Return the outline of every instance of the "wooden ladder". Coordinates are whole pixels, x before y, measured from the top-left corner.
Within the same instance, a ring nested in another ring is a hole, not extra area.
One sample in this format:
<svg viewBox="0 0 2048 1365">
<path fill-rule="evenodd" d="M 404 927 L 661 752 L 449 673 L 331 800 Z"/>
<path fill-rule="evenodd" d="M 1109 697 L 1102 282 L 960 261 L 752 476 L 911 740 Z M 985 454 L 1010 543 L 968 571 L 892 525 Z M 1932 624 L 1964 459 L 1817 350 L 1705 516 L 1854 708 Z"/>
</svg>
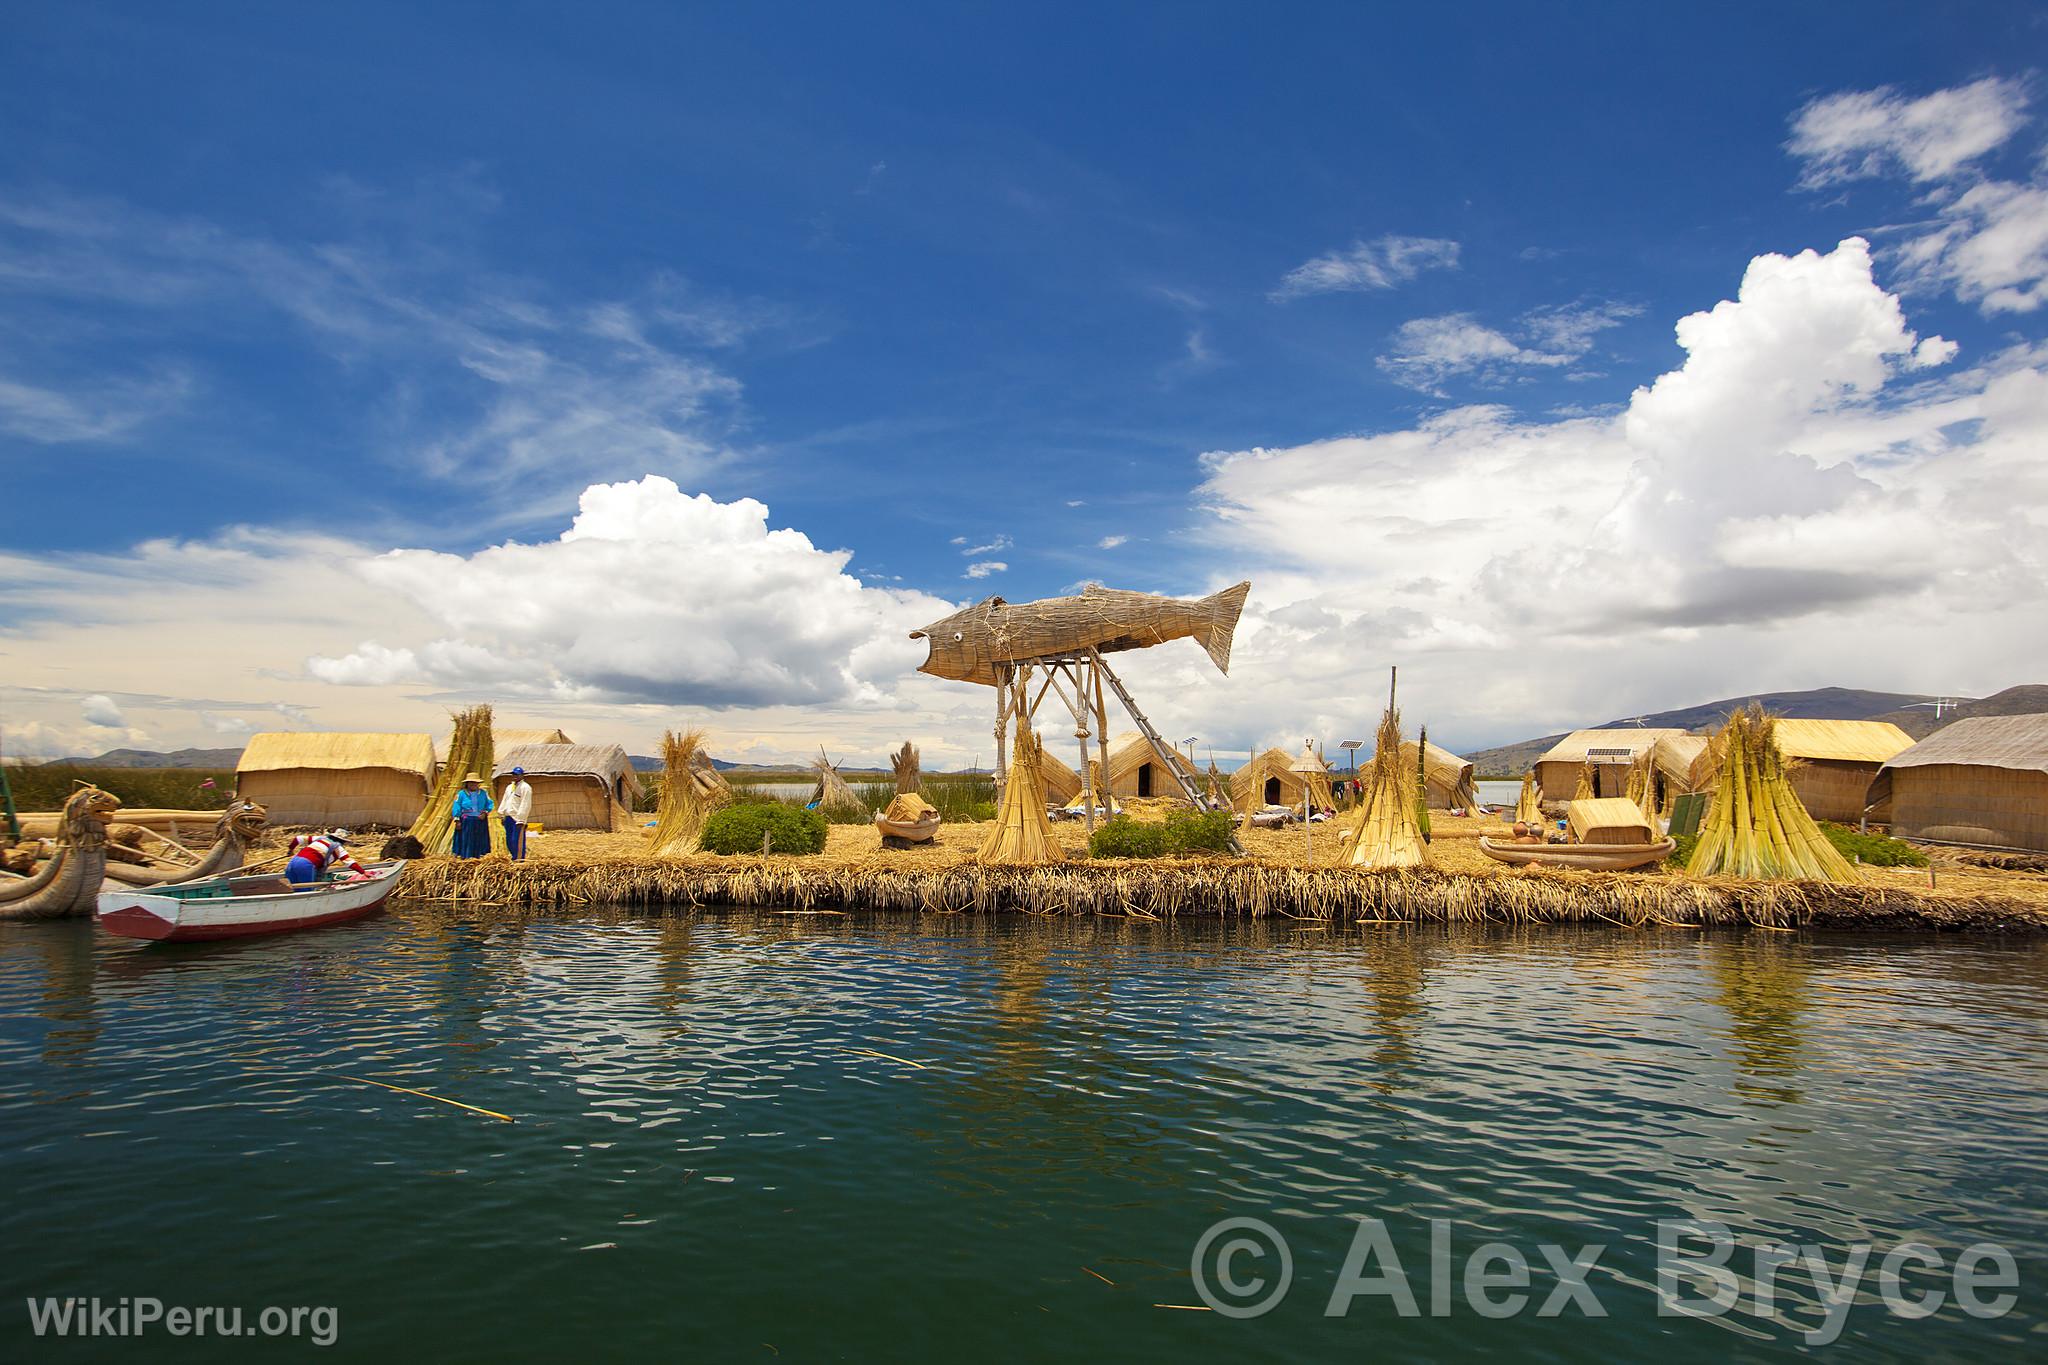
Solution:
<svg viewBox="0 0 2048 1365">
<path fill-rule="evenodd" d="M 1206 802 L 1194 779 L 1180 765 L 1178 752 L 1170 749 L 1149 720 L 1138 707 L 1130 692 L 1097 652 L 1091 650 L 1092 662 L 1117 696 L 1139 731 L 1147 740 L 1162 764 L 1197 811 L 1207 810 Z"/>
</svg>

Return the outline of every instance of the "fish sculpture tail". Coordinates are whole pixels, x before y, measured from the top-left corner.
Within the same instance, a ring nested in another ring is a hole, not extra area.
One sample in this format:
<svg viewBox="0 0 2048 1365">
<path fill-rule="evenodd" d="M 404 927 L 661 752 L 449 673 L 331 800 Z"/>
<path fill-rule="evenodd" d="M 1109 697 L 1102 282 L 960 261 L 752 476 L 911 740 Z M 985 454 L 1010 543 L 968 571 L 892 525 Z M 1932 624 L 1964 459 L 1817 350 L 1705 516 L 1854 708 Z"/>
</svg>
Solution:
<svg viewBox="0 0 2048 1365">
<path fill-rule="evenodd" d="M 1200 606 L 1207 621 L 1195 631 L 1195 636 L 1219 670 L 1227 676 L 1236 627 L 1251 586 L 1250 581 L 1244 581 L 1201 600 Z"/>
</svg>

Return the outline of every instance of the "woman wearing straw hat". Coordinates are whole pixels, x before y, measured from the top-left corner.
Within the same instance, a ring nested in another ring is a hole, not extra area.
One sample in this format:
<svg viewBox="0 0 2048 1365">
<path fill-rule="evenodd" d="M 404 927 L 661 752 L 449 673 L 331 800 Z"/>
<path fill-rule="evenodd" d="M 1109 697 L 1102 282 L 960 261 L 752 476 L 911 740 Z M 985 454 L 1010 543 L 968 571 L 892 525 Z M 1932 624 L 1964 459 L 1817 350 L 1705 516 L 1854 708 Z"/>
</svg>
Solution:
<svg viewBox="0 0 2048 1365">
<path fill-rule="evenodd" d="M 487 819 L 493 807 L 491 797 L 483 788 L 478 774 L 470 771 L 465 776 L 462 790 L 456 794 L 451 809 L 454 826 L 451 851 L 457 858 L 474 858 L 483 856 L 491 850 Z"/>
</svg>

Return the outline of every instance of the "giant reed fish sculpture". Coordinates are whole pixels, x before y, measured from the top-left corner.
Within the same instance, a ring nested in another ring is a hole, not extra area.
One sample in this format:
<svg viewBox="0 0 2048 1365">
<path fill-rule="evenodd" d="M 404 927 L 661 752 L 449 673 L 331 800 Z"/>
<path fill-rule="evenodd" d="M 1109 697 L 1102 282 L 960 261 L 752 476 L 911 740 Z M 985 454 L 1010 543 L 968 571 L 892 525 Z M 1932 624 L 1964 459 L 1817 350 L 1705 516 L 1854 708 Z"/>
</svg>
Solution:
<svg viewBox="0 0 2048 1365">
<path fill-rule="evenodd" d="M 1148 647 L 1186 637 L 1199 640 L 1219 670 L 1227 674 L 1235 627 L 1250 589 L 1248 580 L 1196 601 L 1090 586 L 1079 595 L 1014 604 L 994 596 L 912 633 L 910 638 L 928 640 L 929 656 L 918 670 L 937 677 L 994 686 L 996 664 L 1092 650 L 1104 653 Z"/>
</svg>

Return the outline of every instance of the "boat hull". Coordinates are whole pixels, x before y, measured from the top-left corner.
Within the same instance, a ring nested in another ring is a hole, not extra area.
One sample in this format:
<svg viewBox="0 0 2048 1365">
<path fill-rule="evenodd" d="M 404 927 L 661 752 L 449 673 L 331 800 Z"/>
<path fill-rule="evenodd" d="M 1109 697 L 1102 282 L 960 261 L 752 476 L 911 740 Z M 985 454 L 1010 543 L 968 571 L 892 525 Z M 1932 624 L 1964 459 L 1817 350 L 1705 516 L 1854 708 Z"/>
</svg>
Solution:
<svg viewBox="0 0 2048 1365">
<path fill-rule="evenodd" d="M 1495 860 L 1509 865 L 1580 870 L 1627 870 L 1661 862 L 1676 849 L 1676 841 L 1668 837 L 1651 844 L 1619 845 L 1497 843 L 1483 836 L 1478 842 L 1482 852 Z"/>
<path fill-rule="evenodd" d="M 107 932 L 124 937 L 160 942 L 208 941 L 270 935 L 328 926 L 362 918 L 379 911 L 395 889 L 403 862 L 376 869 L 371 880 L 333 884 L 316 890 L 190 899 L 167 893 L 173 888 L 120 887 L 103 889 L 98 902 L 98 922 Z"/>
</svg>

